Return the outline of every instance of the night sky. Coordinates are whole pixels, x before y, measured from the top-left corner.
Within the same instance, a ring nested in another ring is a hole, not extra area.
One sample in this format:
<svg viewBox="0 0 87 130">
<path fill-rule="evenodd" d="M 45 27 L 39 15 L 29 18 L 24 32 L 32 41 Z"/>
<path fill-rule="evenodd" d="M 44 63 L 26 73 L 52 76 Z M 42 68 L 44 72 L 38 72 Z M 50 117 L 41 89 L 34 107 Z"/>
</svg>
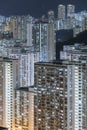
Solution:
<svg viewBox="0 0 87 130">
<path fill-rule="evenodd" d="M 55 11 L 56 14 L 57 12 L 57 8 L 58 4 L 75 4 L 76 8 L 76 10 L 77 12 L 81 10 L 86 10 L 87 8 L 87 0 L 0 0 L 0 14 L 3 15 L 7 16 L 12 15 L 25 15 L 29 14 L 35 17 L 39 17 L 38 18 L 42 16 L 43 14 L 47 14 L 47 12 L 51 9 Z"/>
</svg>

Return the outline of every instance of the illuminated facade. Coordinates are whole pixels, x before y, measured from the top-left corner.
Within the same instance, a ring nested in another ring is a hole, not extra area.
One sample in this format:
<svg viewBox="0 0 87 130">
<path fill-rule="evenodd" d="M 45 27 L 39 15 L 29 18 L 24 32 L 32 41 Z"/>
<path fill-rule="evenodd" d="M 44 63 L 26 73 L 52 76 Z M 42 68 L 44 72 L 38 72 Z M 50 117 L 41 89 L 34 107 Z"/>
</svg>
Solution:
<svg viewBox="0 0 87 130">
<path fill-rule="evenodd" d="M 35 66 L 35 88 L 34 115 L 35 119 L 34 120 L 34 130 L 44 130 L 42 129 L 49 130 L 86 130 L 87 128 L 87 111 L 86 113 L 87 105 L 86 107 L 87 101 L 86 97 L 87 87 L 87 76 L 86 78 L 87 70 L 87 58 L 81 57 L 80 60 L 82 62 L 70 62 L 66 61 L 65 63 L 63 60 L 62 64 L 56 63 L 57 64 L 51 63 L 36 63 Z"/>
<path fill-rule="evenodd" d="M 59 64 L 45 63 L 35 63 L 35 89 L 34 106 L 34 130 L 59 130 L 59 129 L 63 130 L 67 130 L 67 69 L 66 65 Z"/>
<path fill-rule="evenodd" d="M 40 22 L 42 23 L 39 22 L 37 23 L 35 23 L 33 27 L 33 43 L 35 51 L 38 52 L 36 51 L 40 52 L 40 61 L 48 61 L 48 45 L 47 47 L 48 43 L 48 23 Z"/>
<path fill-rule="evenodd" d="M 14 55 L 14 53 L 9 55 L 9 57 L 13 58 L 14 60 L 14 58 L 19 59 L 19 75 L 20 79 L 19 77 L 20 87 L 22 87 L 30 86 L 34 85 L 34 61 L 39 61 L 39 55 L 36 55 L 32 52 L 28 53 L 26 52 L 17 54 L 17 51 Z M 37 58 L 38 56 L 38 60 Z"/>
<path fill-rule="evenodd" d="M 34 130 L 34 89 L 31 87 L 27 88 L 29 87 L 26 87 L 22 88 L 24 87 L 17 89 L 15 91 L 15 104 L 14 102 L 15 106 L 15 111 L 14 109 L 15 113 L 15 116 L 14 114 L 15 119 L 14 126 L 15 124 L 14 129 L 17 130 Z"/>
<path fill-rule="evenodd" d="M 13 117 L 14 111 L 14 103 L 13 105 L 14 100 L 13 91 L 14 93 L 14 88 L 18 86 L 18 61 L 16 60 L 6 59 L 2 59 L 1 57 L 0 62 L 0 126 L 6 127 L 10 130 L 13 130 L 14 126 L 14 115 Z"/>
<path fill-rule="evenodd" d="M 82 85 L 81 78 L 82 80 L 81 70 L 81 66 L 75 65 L 71 65 L 69 66 L 68 67 L 68 72 L 69 70 L 68 77 L 68 92 L 67 90 L 68 96 L 67 94 L 68 98 L 68 104 L 67 102 L 68 108 L 67 115 L 68 119 L 67 117 L 68 122 L 67 126 L 67 130 L 76 130 L 78 129 L 83 130 L 82 127 Z"/>
<path fill-rule="evenodd" d="M 19 16 L 17 17 L 18 21 L 18 39 L 23 40 L 25 42 L 27 39 L 27 21 L 26 16 Z"/>
<path fill-rule="evenodd" d="M 34 85 L 34 53 L 23 53 L 21 54 L 20 55 L 19 59 L 20 67 L 20 71 L 19 69 L 20 73 L 20 87 L 24 87 Z"/>
</svg>

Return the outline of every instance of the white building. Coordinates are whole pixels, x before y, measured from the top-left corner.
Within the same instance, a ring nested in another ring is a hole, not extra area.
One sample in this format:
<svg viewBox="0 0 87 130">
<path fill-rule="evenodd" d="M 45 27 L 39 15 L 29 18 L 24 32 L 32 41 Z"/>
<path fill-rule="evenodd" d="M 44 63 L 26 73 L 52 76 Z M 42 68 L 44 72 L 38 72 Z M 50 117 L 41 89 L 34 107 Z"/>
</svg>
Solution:
<svg viewBox="0 0 87 130">
<path fill-rule="evenodd" d="M 32 46 L 32 28 L 33 24 L 28 22 L 27 23 L 27 35 L 26 33 L 27 37 L 27 41 L 26 45 L 28 46 Z"/>
<path fill-rule="evenodd" d="M 37 53 L 31 52 L 26 52 L 24 53 L 14 54 L 10 54 L 9 57 L 14 59 L 15 58 L 19 60 L 19 72 L 20 80 L 19 78 L 20 86 L 21 87 L 31 86 L 34 85 L 34 63 L 40 61 L 40 52 L 35 52 Z"/>
<path fill-rule="evenodd" d="M 14 115 L 13 117 L 14 111 L 14 103 L 13 105 L 14 97 L 14 88 L 15 88 L 19 85 L 18 80 L 19 76 L 18 75 L 18 60 L 4 59 L 0 59 L 0 126 L 6 127 L 10 130 L 13 130 L 14 126 Z"/>
<path fill-rule="evenodd" d="M 73 5 L 69 4 L 68 6 L 67 4 L 67 17 L 68 17 L 75 13 L 75 5 Z"/>
<path fill-rule="evenodd" d="M 34 84 L 34 54 L 32 53 L 26 53 L 28 54 L 24 53 L 26 54 L 21 54 L 20 57 L 20 87 L 25 87 L 23 86 L 27 87 L 25 86 L 30 86 Z"/>
<path fill-rule="evenodd" d="M 66 12 L 65 5 L 60 4 L 59 6 L 58 4 L 58 19 L 60 19 L 65 20 Z"/>
</svg>

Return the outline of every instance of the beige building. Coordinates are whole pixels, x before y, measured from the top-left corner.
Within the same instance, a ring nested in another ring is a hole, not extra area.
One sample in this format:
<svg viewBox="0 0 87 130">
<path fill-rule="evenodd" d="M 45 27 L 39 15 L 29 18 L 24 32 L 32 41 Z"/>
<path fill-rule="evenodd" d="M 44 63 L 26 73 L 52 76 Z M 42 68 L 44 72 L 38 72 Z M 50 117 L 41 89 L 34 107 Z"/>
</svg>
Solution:
<svg viewBox="0 0 87 130">
<path fill-rule="evenodd" d="M 16 130 L 34 130 L 34 88 L 32 87 L 27 88 L 29 87 L 22 87 L 20 88 L 15 90 L 15 99 L 14 106 L 15 104 L 15 108 L 14 112 L 15 110 L 14 117 L 15 117 L 14 128 Z"/>
</svg>

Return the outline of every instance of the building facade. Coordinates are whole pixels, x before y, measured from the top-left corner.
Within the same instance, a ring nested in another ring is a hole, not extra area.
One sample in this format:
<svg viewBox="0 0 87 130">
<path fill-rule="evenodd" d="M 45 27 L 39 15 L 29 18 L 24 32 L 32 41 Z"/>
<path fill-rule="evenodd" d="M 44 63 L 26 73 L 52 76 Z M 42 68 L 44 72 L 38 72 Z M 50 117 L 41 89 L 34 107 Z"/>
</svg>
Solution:
<svg viewBox="0 0 87 130">
<path fill-rule="evenodd" d="M 23 88 L 24 87 L 16 89 L 14 94 L 15 96 L 14 104 L 15 108 L 14 117 L 15 121 L 14 119 L 14 129 L 17 130 L 34 130 L 34 89 L 31 87 L 25 87 Z"/>
<path fill-rule="evenodd" d="M 35 63 L 35 88 L 34 105 L 34 130 L 59 130 L 59 129 L 63 130 L 67 130 L 67 67 L 60 64 L 59 65 L 47 63 Z"/>
<path fill-rule="evenodd" d="M 86 111 L 87 107 L 86 105 L 87 101 L 86 97 L 87 85 L 87 80 L 86 76 L 87 72 L 87 58 L 84 59 L 83 57 L 79 59 L 79 62 L 71 61 L 73 62 L 64 62 L 63 60 L 62 64 L 58 63 L 54 64 L 55 63 L 36 63 L 35 66 L 35 88 L 34 115 L 34 130 L 44 130 L 42 129 L 49 130 L 86 130 L 87 128 L 87 120 Z"/>
<path fill-rule="evenodd" d="M 14 90 L 18 85 L 19 84 L 18 81 L 18 61 L 16 60 L 6 59 L 2 59 L 1 57 L 0 62 L 0 126 L 6 127 L 10 130 L 13 130 L 14 126 L 14 103 L 13 105 L 14 97 Z"/>
<path fill-rule="evenodd" d="M 69 17 L 75 13 L 75 5 L 73 5 L 69 4 L 68 6 L 67 4 L 67 17 Z"/>
</svg>

